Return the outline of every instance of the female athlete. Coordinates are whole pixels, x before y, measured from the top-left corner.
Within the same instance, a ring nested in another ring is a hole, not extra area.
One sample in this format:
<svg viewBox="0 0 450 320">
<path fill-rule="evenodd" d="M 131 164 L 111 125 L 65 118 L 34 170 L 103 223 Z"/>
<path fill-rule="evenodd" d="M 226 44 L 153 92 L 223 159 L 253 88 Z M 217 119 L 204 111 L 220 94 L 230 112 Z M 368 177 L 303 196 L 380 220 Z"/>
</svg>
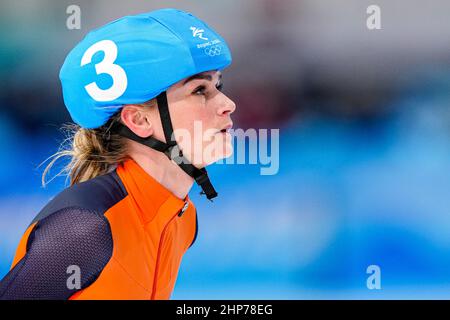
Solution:
<svg viewBox="0 0 450 320">
<path fill-rule="evenodd" d="M 197 214 L 188 194 L 195 180 L 209 200 L 217 195 L 204 167 L 232 154 L 231 137 L 227 131 L 232 127 L 231 115 L 236 105 L 221 92 L 221 71 L 231 63 L 231 54 L 223 38 L 202 21 L 188 13 L 173 9 L 162 9 L 153 12 L 124 17 L 92 31 L 68 54 L 60 71 L 64 102 L 74 122 L 69 148 L 58 152 L 45 170 L 43 178 L 56 160 L 66 155 L 71 158 L 66 168 L 71 185 L 53 198 L 39 213 L 26 230 L 18 246 L 10 272 L 0 281 L 0 299 L 169 299 L 174 287 L 182 257 L 197 237 Z"/>
</svg>

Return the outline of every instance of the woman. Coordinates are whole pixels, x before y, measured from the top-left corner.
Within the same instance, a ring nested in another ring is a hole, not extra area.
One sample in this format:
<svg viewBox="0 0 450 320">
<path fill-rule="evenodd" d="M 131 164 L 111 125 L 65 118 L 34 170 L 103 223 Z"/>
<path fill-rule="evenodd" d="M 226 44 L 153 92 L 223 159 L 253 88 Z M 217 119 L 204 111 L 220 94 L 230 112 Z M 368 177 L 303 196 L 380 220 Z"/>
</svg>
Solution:
<svg viewBox="0 0 450 320">
<path fill-rule="evenodd" d="M 71 156 L 67 169 L 72 184 L 46 205 L 27 229 L 18 246 L 11 270 L 0 283 L 0 299 L 169 299 L 174 287 L 182 256 L 195 240 L 197 233 L 197 213 L 187 194 L 196 180 L 209 200 L 217 196 L 204 167 L 213 162 L 231 155 L 231 138 L 227 131 L 232 125 L 230 116 L 236 105 L 221 92 L 221 71 L 231 63 L 230 51 L 222 38 L 203 22 L 188 13 L 173 9 L 163 9 L 148 13 L 121 18 L 89 33 L 68 55 L 60 72 L 65 105 L 76 125 L 71 138 L 71 149 L 58 152 L 44 172 L 43 179 L 55 160 L 63 156 Z"/>
</svg>

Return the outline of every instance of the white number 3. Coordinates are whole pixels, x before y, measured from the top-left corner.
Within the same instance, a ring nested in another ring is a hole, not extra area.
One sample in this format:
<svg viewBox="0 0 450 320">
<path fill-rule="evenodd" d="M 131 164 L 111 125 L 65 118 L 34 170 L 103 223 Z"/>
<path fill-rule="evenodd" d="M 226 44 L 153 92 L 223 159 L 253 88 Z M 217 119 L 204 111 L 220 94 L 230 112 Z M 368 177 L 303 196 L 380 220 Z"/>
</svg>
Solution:
<svg viewBox="0 0 450 320">
<path fill-rule="evenodd" d="M 124 93 L 127 87 L 127 76 L 123 68 L 113 62 L 117 59 L 117 52 L 118 52 L 116 44 L 110 40 L 103 40 L 94 44 L 86 50 L 81 60 L 81 67 L 91 62 L 92 58 L 94 54 L 100 51 L 104 51 L 104 59 L 99 63 L 95 64 L 95 69 L 97 74 L 106 74 L 110 75 L 113 81 L 111 87 L 107 89 L 100 89 L 94 81 L 85 86 L 87 92 L 95 101 L 111 101 L 116 99 Z"/>
</svg>

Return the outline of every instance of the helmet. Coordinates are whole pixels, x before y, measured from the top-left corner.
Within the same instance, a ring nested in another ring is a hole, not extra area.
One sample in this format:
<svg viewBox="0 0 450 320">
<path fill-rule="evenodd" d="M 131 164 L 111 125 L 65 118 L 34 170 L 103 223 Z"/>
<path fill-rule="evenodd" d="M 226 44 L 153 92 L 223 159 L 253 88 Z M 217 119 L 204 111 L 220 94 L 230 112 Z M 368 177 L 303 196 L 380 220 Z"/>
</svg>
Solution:
<svg viewBox="0 0 450 320">
<path fill-rule="evenodd" d="M 123 17 L 90 32 L 68 55 L 60 71 L 60 76 L 65 104 L 74 122 L 85 128 L 96 128 L 106 123 L 109 118 L 125 104 L 141 103 L 150 100 L 180 80 L 198 73 L 210 70 L 220 70 L 228 66 L 231 62 L 230 50 L 221 36 L 203 22 L 189 13 L 174 9 L 160 9 L 152 12 Z"/>
<path fill-rule="evenodd" d="M 60 72 L 64 102 L 74 122 L 84 128 L 90 129 L 99 127 L 107 123 L 110 117 L 121 109 L 123 105 L 142 103 L 156 97 L 166 140 L 165 144 L 152 137 L 144 139 L 137 136 L 125 126 L 119 125 L 114 130 L 127 137 L 164 153 L 170 157 L 177 144 L 172 139 L 173 130 L 167 104 L 166 90 L 172 85 L 187 77 L 210 70 L 221 70 L 231 64 L 231 53 L 224 39 L 205 23 L 191 14 L 177 9 L 162 9 L 146 13 L 124 17 L 109 23 L 92 31 L 79 43 L 71 51 L 66 58 Z M 209 180 L 205 169 L 196 169 L 179 151 L 177 162 L 181 168 L 195 179 L 209 199 L 218 196 Z"/>
</svg>

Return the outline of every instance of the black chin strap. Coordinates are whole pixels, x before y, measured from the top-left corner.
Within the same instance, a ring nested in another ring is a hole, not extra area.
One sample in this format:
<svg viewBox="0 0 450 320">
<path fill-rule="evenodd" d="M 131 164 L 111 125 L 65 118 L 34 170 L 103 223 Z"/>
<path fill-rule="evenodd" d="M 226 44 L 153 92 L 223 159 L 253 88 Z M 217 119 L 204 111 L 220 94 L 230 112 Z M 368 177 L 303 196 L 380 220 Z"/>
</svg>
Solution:
<svg viewBox="0 0 450 320">
<path fill-rule="evenodd" d="M 208 200 L 214 199 L 218 195 L 211 183 L 205 168 L 199 169 L 193 165 L 184 157 L 182 152 L 177 145 L 176 141 L 172 141 L 173 130 L 168 105 L 166 93 L 164 92 L 157 96 L 157 101 L 165 137 L 166 143 L 160 141 L 152 137 L 143 138 L 138 136 L 126 126 L 120 123 L 116 123 L 110 130 L 111 130 L 120 135 L 156 150 L 164 153 L 169 159 L 174 160 L 177 164 L 185 173 L 194 178 L 196 182 L 202 189 L 201 194 L 205 194 Z"/>
</svg>

